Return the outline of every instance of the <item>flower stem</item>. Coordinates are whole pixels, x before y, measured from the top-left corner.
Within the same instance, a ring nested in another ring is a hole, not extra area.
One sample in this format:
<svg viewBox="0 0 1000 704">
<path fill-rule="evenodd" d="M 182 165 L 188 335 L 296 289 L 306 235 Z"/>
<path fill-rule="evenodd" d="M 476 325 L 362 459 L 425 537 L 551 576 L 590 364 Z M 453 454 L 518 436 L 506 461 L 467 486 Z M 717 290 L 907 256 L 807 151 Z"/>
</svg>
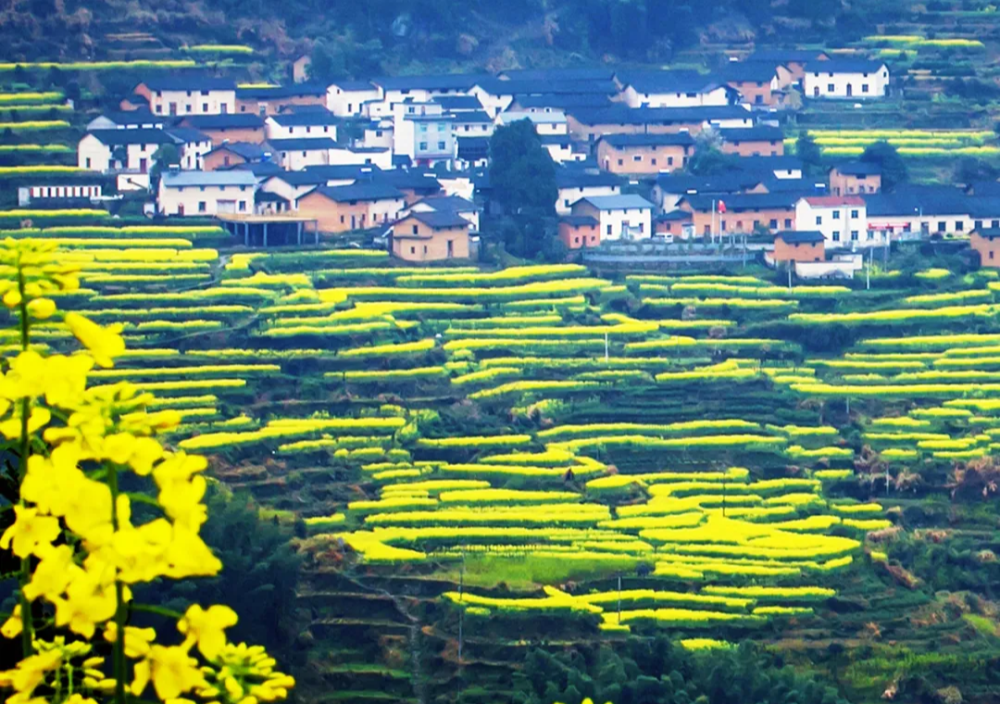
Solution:
<svg viewBox="0 0 1000 704">
<path fill-rule="evenodd" d="M 115 704 L 125 704 L 125 614 L 124 590 L 122 580 L 116 579 L 115 584 L 116 606 L 115 618 L 116 630 L 116 637 L 113 654 L 113 676 L 115 680 Z M 119 494 L 117 468 L 109 463 L 107 467 L 107 480 L 112 496 L 112 525 L 115 532 L 119 530 L 119 522 L 117 510 L 117 501 Z"/>
<path fill-rule="evenodd" d="M 21 636 L 23 657 L 27 658 L 33 654 L 33 641 L 34 637 L 31 605 L 24 594 L 24 588 L 30 581 L 32 575 L 30 557 L 21 558 L 19 581 L 21 589 L 19 598 L 22 626 Z M 19 475 L 22 481 L 26 474 L 30 447 L 30 441 L 28 429 L 30 414 L 30 400 L 25 398 L 21 400 L 21 421 Z M 29 344 L 29 324 L 24 278 L 19 261 L 18 266 L 18 288 L 21 299 L 19 304 L 21 345 L 23 351 L 27 351 Z M 23 505 L 23 499 L 19 502 Z"/>
</svg>

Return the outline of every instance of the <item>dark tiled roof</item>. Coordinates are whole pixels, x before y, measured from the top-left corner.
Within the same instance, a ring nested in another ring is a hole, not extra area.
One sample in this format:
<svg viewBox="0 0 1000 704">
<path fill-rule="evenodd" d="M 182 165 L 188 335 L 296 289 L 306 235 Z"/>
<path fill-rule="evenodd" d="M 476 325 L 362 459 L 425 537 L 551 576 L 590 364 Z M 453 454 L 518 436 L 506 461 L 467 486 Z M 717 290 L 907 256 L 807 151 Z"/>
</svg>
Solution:
<svg viewBox="0 0 1000 704">
<path fill-rule="evenodd" d="M 445 211 L 458 213 L 465 212 L 472 212 L 477 210 L 477 206 L 473 203 L 459 196 L 449 195 L 441 195 L 439 196 L 430 196 L 417 201 L 414 206 L 422 204 L 432 208 L 436 211 L 441 212 Z"/>
<path fill-rule="evenodd" d="M 459 227 L 468 227 L 470 223 L 454 211 L 435 211 L 431 212 L 411 212 L 406 218 L 402 218 L 401 221 L 411 217 L 435 229 L 449 229 Z"/>
<path fill-rule="evenodd" d="M 317 192 L 336 202 L 385 200 L 390 199 L 403 199 L 404 195 L 400 191 L 388 184 L 371 182 L 358 182 L 354 184 L 334 187 L 319 186 L 309 193 Z"/>
<path fill-rule="evenodd" d="M 748 61 L 760 61 L 781 63 L 804 63 L 818 60 L 820 56 L 826 56 L 825 52 L 817 50 L 777 49 L 770 50 L 762 50 L 754 52 L 748 59 Z"/>
<path fill-rule="evenodd" d="M 108 146 L 116 146 L 134 144 L 166 144 L 175 142 L 167 131 L 158 129 L 112 129 L 108 130 L 95 130 L 89 133 Z"/>
<path fill-rule="evenodd" d="M 475 159 L 487 157 L 489 153 L 490 141 L 488 137 L 457 137 L 458 151 L 459 158 L 466 159 Z"/>
<path fill-rule="evenodd" d="M 440 183 L 432 172 L 415 169 L 393 169 L 388 171 L 384 171 L 379 174 L 378 179 L 399 189 L 419 191 L 438 192 L 441 188 Z"/>
<path fill-rule="evenodd" d="M 781 231 L 774 234 L 775 240 L 780 239 L 786 243 L 791 244 L 814 244 L 821 243 L 825 241 L 824 235 L 818 231 Z"/>
<path fill-rule="evenodd" d="M 990 239 L 995 239 L 1000 237 L 1000 228 L 982 228 L 978 229 L 975 229 L 974 232 L 983 237 Z"/>
<path fill-rule="evenodd" d="M 478 98 L 474 96 L 455 95 L 453 96 L 436 96 L 432 101 L 438 104 L 446 111 L 480 111 L 484 108 Z"/>
<path fill-rule="evenodd" d="M 991 180 L 989 181 L 976 181 L 969 184 L 969 189 L 976 197 L 980 196 L 995 197 L 1000 196 L 1000 182 Z"/>
<path fill-rule="evenodd" d="M 417 89 L 432 90 L 468 90 L 484 80 L 494 80 L 492 76 L 485 74 L 450 74 L 388 77 L 373 78 L 372 83 L 386 90 L 413 90 Z"/>
<path fill-rule="evenodd" d="M 597 172 L 585 171 L 568 167 L 564 167 L 556 170 L 556 184 L 558 189 L 572 188 L 605 187 L 621 186 L 624 180 L 613 174 L 601 171 Z"/>
<path fill-rule="evenodd" d="M 728 82 L 759 82 L 768 83 L 776 74 L 776 63 L 764 61 L 734 61 L 728 63 L 720 72 L 721 78 Z"/>
<path fill-rule="evenodd" d="M 221 114 L 219 115 L 196 115 L 186 116 L 180 121 L 196 129 L 206 130 L 217 129 L 263 129 L 263 121 L 259 116 L 250 114 Z"/>
<path fill-rule="evenodd" d="M 603 136 L 600 140 L 616 148 L 621 148 L 645 146 L 690 146 L 695 143 L 690 134 L 682 132 L 671 134 L 616 134 Z"/>
<path fill-rule="evenodd" d="M 102 113 L 102 117 L 120 126 L 150 124 L 164 124 L 164 117 L 155 115 L 147 109 L 141 109 L 133 111 L 110 111 Z"/>
<path fill-rule="evenodd" d="M 211 153 L 223 150 L 227 150 L 246 159 L 259 159 L 263 158 L 265 151 L 261 145 L 252 143 L 242 142 L 226 142 L 213 149 Z"/>
<path fill-rule="evenodd" d="M 600 125 L 604 124 L 627 125 L 656 124 L 694 124 L 716 120 L 744 119 L 753 120 L 751 112 L 739 106 L 718 106 L 675 108 L 641 108 L 631 109 L 623 104 L 602 109 L 579 109 L 567 111 L 580 123 L 586 125 Z"/>
<path fill-rule="evenodd" d="M 876 175 L 881 173 L 881 169 L 879 165 L 872 163 L 857 161 L 839 163 L 831 168 L 836 168 L 839 173 L 846 175 Z"/>
<path fill-rule="evenodd" d="M 735 161 L 736 167 L 746 171 L 754 171 L 758 172 L 762 171 L 795 170 L 803 170 L 803 163 L 799 158 L 792 156 L 751 156 L 749 157 L 741 157 Z"/>
<path fill-rule="evenodd" d="M 327 87 L 315 84 L 300 83 L 291 85 L 263 88 L 237 88 L 236 95 L 238 99 L 263 100 L 279 100 L 283 98 L 301 97 L 306 96 L 310 97 L 325 96 L 327 91 Z"/>
<path fill-rule="evenodd" d="M 283 127 L 302 126 L 325 126 L 338 124 L 340 120 L 327 110 L 322 111 L 295 113 L 284 113 L 271 116 L 271 119 Z"/>
<path fill-rule="evenodd" d="M 273 162 L 265 161 L 260 162 L 251 162 L 238 164 L 223 170 L 248 171 L 252 173 L 260 179 L 264 179 L 280 173 L 286 173 L 279 165 Z"/>
<path fill-rule="evenodd" d="M 265 144 L 277 151 L 298 151 L 321 150 L 332 149 L 338 146 L 337 142 L 328 137 L 319 137 L 315 138 L 268 139 Z"/>
<path fill-rule="evenodd" d="M 905 215 L 912 216 L 921 213 L 926 216 L 964 214 L 969 212 L 972 205 L 985 199 L 966 197 L 961 190 L 948 186 L 903 186 L 897 188 L 896 192 L 865 195 L 863 197 L 867 205 L 868 217 Z"/>
<path fill-rule="evenodd" d="M 673 210 L 671 211 L 660 215 L 655 219 L 660 222 L 679 221 L 689 220 L 693 217 L 690 212 L 682 210 Z"/>
<path fill-rule="evenodd" d="M 479 87 L 492 95 L 548 95 L 571 94 L 587 94 L 608 96 L 616 94 L 618 90 L 616 85 L 611 79 L 601 80 L 568 80 L 560 81 L 538 80 L 502 80 L 495 77 L 490 79 L 478 82 Z"/>
<path fill-rule="evenodd" d="M 753 141 L 771 141 L 778 142 L 782 141 L 784 137 L 784 133 L 782 129 L 778 127 L 764 125 L 754 126 L 755 127 L 745 128 L 719 129 L 719 133 L 723 141 L 731 143 Z"/>
<path fill-rule="evenodd" d="M 640 94 L 707 92 L 716 89 L 721 85 L 720 81 L 712 76 L 700 74 L 694 71 L 678 71 L 639 71 L 619 72 L 618 77 L 620 82 L 624 85 L 633 87 Z"/>
<path fill-rule="evenodd" d="M 586 226 L 590 227 L 598 225 L 598 221 L 591 216 L 567 215 L 559 218 L 560 222 L 568 224 L 572 226 Z"/>
<path fill-rule="evenodd" d="M 473 111 L 464 111 L 451 113 L 454 117 L 454 121 L 458 123 L 492 123 L 493 121 L 486 112 L 479 110 Z"/>
<path fill-rule="evenodd" d="M 711 211 L 713 207 L 713 202 L 723 201 L 727 212 L 768 209 L 792 209 L 800 197 L 796 194 L 789 194 L 783 193 L 747 194 L 735 193 L 721 197 L 717 195 L 684 195 L 683 200 L 689 203 L 695 210 L 703 212 Z"/>
<path fill-rule="evenodd" d="M 736 193 L 745 189 L 754 187 L 765 180 L 754 174 L 749 174 L 740 170 L 711 176 L 695 176 L 674 173 L 660 174 L 656 180 L 657 185 L 666 193 L 681 194 L 691 191 L 695 193 Z"/>
<path fill-rule="evenodd" d="M 374 89 L 373 85 L 370 81 L 360 80 L 349 80 L 348 79 L 331 81 L 331 85 L 339 88 L 343 91 L 370 91 Z"/>
<path fill-rule="evenodd" d="M 599 94 L 567 94 L 529 95 L 519 94 L 514 96 L 514 103 L 524 109 L 533 109 L 546 108 L 566 110 L 574 108 L 584 108 L 597 109 L 610 106 L 611 102 L 607 95 Z"/>
<path fill-rule="evenodd" d="M 233 91 L 237 88 L 235 82 L 231 79 L 191 75 L 189 76 L 153 76 L 140 82 L 152 91 Z"/>
<path fill-rule="evenodd" d="M 196 129 L 190 128 L 171 128 L 166 131 L 178 142 L 183 143 L 204 142 L 211 141 L 211 138 Z"/>
</svg>

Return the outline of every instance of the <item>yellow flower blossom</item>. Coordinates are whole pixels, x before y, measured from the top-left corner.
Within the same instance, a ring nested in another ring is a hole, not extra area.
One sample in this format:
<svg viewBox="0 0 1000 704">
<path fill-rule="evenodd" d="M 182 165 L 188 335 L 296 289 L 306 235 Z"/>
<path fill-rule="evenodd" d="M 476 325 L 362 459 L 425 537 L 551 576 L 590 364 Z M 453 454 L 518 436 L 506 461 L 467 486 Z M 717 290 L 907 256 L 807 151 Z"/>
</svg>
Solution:
<svg viewBox="0 0 1000 704">
<path fill-rule="evenodd" d="M 14 670 L 0 672 L 0 686 L 13 687 L 22 697 L 21 701 L 27 701 L 31 694 L 44 680 L 46 672 L 56 669 L 61 663 L 63 655 L 60 650 L 51 650 L 30 656 L 20 661 Z M 13 698 L 8 698 L 8 703 Z"/>
<path fill-rule="evenodd" d="M 205 610 L 199 605 L 192 605 L 186 612 L 183 618 L 179 620 L 177 626 L 179 631 L 186 636 L 188 641 L 196 642 L 199 650 L 207 659 L 214 660 L 226 644 L 224 629 L 237 625 L 238 620 L 237 614 L 229 607 L 222 605 L 214 605 Z"/>
<path fill-rule="evenodd" d="M 49 546 L 60 534 L 59 522 L 56 518 L 40 516 L 37 509 L 23 506 L 14 506 L 16 520 L 4 533 L 0 539 L 0 549 L 10 549 L 13 541 L 13 551 L 16 556 L 24 558 L 36 552 L 39 546 Z"/>
<path fill-rule="evenodd" d="M 152 471 L 153 465 L 163 454 L 163 449 L 159 442 L 152 438 L 146 437 L 136 437 L 130 433 L 122 432 L 106 437 L 103 444 L 103 456 L 118 464 L 131 466 L 134 472 L 141 476 L 146 476 Z"/>
<path fill-rule="evenodd" d="M 101 578 L 101 574 L 93 574 L 88 571 L 74 578 L 66 590 L 66 598 L 57 597 L 53 600 L 56 606 L 56 615 L 55 622 L 57 627 L 68 626 L 70 630 L 88 639 L 93 636 L 97 624 L 108 620 L 114 617 L 117 605 L 114 583 Z"/>
<path fill-rule="evenodd" d="M 167 647 L 158 645 L 153 645 L 147 658 L 137 663 L 134 669 L 135 678 L 131 686 L 132 694 L 140 697 L 151 679 L 158 698 L 164 701 L 175 699 L 197 687 L 204 686 L 205 682 L 203 674 L 197 665 L 197 660 L 189 656 L 185 648 L 178 646 Z"/>
<path fill-rule="evenodd" d="M 174 525 L 173 530 L 173 538 L 163 558 L 166 564 L 164 575 L 173 579 L 179 579 L 198 576 L 214 576 L 221 570 L 222 564 L 214 555 L 197 533 L 179 525 Z"/>
<path fill-rule="evenodd" d="M 125 343 L 120 334 L 122 325 L 103 327 L 76 313 L 71 312 L 66 314 L 65 321 L 71 332 L 90 352 L 97 364 L 102 367 L 113 367 L 113 358 L 125 353 Z"/>
<path fill-rule="evenodd" d="M 0 632 L 5 638 L 12 639 L 20 635 L 23 629 L 23 625 L 21 615 L 21 607 L 19 603 L 15 607 L 11 615 L 0 628 Z"/>
<path fill-rule="evenodd" d="M 196 533 L 200 527 L 207 519 L 207 508 L 201 502 L 206 492 L 207 482 L 203 476 L 195 476 L 189 482 L 177 481 L 161 486 L 158 500 L 166 513 L 173 521 L 175 525 L 181 524 Z"/>
<path fill-rule="evenodd" d="M 40 596 L 45 596 L 50 602 L 61 596 L 69 584 L 83 570 L 73 561 L 73 549 L 66 544 L 49 549 L 41 554 L 41 561 L 35 569 L 31 581 L 23 588 L 23 592 L 28 601 L 33 601 Z"/>
<path fill-rule="evenodd" d="M 50 422 L 51 418 L 51 413 L 48 409 L 40 407 L 31 408 L 28 419 L 27 427 L 27 431 L 30 436 Z M 22 431 L 22 419 L 19 406 L 15 406 L 15 412 L 11 418 L 0 423 L 0 432 L 8 439 L 20 438 Z"/>
<path fill-rule="evenodd" d="M 152 628 L 141 628 L 126 626 L 125 631 L 125 656 L 131 659 L 145 658 L 150 653 L 151 645 L 156 637 L 156 631 Z M 110 621 L 105 625 L 104 638 L 109 644 L 117 641 L 117 625 L 114 621 Z"/>
<path fill-rule="evenodd" d="M 41 512 L 56 516 L 62 516 L 66 514 L 68 506 L 77 492 L 77 487 L 86 477 L 78 467 L 82 454 L 79 446 L 73 443 L 65 443 L 53 449 L 50 459 L 40 455 L 30 455 L 27 465 L 27 471 L 21 487 L 22 498 L 35 504 Z"/>
<path fill-rule="evenodd" d="M 30 315 L 36 319 L 43 320 L 50 318 L 56 311 L 56 305 L 53 300 L 46 298 L 38 298 L 27 303 L 27 308 Z"/>
<path fill-rule="evenodd" d="M 65 704 L 97 704 L 96 700 L 91 698 L 83 697 L 80 693 L 75 693 L 65 700 Z"/>
</svg>

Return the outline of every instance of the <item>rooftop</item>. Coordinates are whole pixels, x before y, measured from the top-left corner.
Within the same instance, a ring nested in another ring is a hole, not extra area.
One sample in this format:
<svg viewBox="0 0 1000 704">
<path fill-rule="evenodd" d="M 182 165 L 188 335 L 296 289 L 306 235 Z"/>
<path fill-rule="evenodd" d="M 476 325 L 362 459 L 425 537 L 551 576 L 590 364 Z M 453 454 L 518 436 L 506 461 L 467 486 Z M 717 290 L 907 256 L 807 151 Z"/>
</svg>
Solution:
<svg viewBox="0 0 1000 704">
<path fill-rule="evenodd" d="M 263 88 L 236 88 L 236 99 L 265 100 L 276 100 L 284 98 L 300 97 L 307 96 L 312 97 L 325 96 L 328 88 L 324 85 L 302 83 Z"/>
<path fill-rule="evenodd" d="M 161 144 L 174 143 L 175 141 L 166 130 L 143 128 L 141 129 L 122 129 L 94 130 L 88 133 L 96 138 L 102 143 L 110 147 L 133 144 Z"/>
<path fill-rule="evenodd" d="M 141 81 L 139 85 L 144 85 L 152 91 L 156 92 L 165 91 L 235 91 L 236 85 L 232 79 L 193 75 L 184 75 L 180 76 L 151 76 Z"/>
<path fill-rule="evenodd" d="M 568 110 L 572 108 L 584 108 L 597 109 L 610 106 L 611 102 L 609 96 L 601 94 L 550 94 L 542 95 L 516 94 L 513 103 L 523 109 L 544 108 Z"/>
<path fill-rule="evenodd" d="M 851 161 L 838 164 L 831 168 L 831 171 L 834 167 L 840 173 L 846 175 L 878 175 L 882 172 L 880 166 L 877 164 L 858 161 Z"/>
<path fill-rule="evenodd" d="M 257 181 L 253 173 L 245 171 L 185 171 L 173 172 L 167 171 L 162 174 L 161 179 L 162 186 L 170 188 L 193 186 L 254 186 Z"/>
<path fill-rule="evenodd" d="M 632 109 L 620 104 L 600 109 L 572 109 L 567 112 L 580 123 L 586 125 L 601 125 L 605 124 L 622 125 L 665 124 L 698 124 L 710 121 L 739 119 L 753 121 L 753 115 L 749 110 L 738 106 L 717 106 L 674 108 L 638 108 Z"/>
<path fill-rule="evenodd" d="M 774 62 L 779 64 L 790 63 L 804 63 L 818 60 L 822 57 L 828 56 L 825 52 L 818 50 L 778 49 L 756 51 L 748 57 L 748 61 L 757 61 Z"/>
<path fill-rule="evenodd" d="M 777 67 L 776 62 L 762 61 L 731 61 L 720 71 L 720 75 L 728 82 L 768 82 L 776 75 Z"/>
<path fill-rule="evenodd" d="M 221 114 L 219 115 L 191 115 L 183 117 L 179 122 L 201 130 L 240 128 L 245 129 L 263 129 L 263 121 L 259 116 L 251 114 Z"/>
<path fill-rule="evenodd" d="M 837 58 L 824 61 L 812 61 L 805 65 L 806 72 L 817 73 L 876 73 L 880 70 L 885 67 L 885 62 L 879 61 L 872 61 L 864 59 Z"/>
<path fill-rule="evenodd" d="M 428 90 L 432 91 L 439 90 L 469 90 L 482 80 L 494 80 L 487 74 L 455 73 L 451 74 L 408 76 L 382 77 L 372 79 L 372 83 L 386 90 Z"/>
<path fill-rule="evenodd" d="M 595 80 L 590 79 L 580 80 L 565 80 L 555 81 L 543 79 L 526 80 L 503 80 L 492 77 L 477 84 L 481 89 L 492 95 L 500 96 L 507 95 L 525 95 L 586 94 L 609 96 L 616 94 L 618 90 L 616 85 L 611 79 Z"/>
<path fill-rule="evenodd" d="M 695 142 L 689 133 L 683 132 L 671 134 L 617 134 L 602 136 L 600 141 L 616 148 L 621 148 L 647 146 L 692 146 Z"/>
<path fill-rule="evenodd" d="M 445 211 L 458 213 L 473 212 L 478 210 L 477 206 L 472 202 L 459 196 L 451 195 L 438 195 L 426 197 L 414 203 L 412 207 L 419 205 L 425 205 L 436 211 Z"/>
<path fill-rule="evenodd" d="M 723 141 L 733 143 L 751 141 L 768 141 L 781 142 L 784 138 L 784 131 L 779 127 L 761 125 L 752 127 L 746 128 L 736 128 L 720 129 L 719 133 Z"/>
<path fill-rule="evenodd" d="M 637 71 L 619 72 L 618 79 L 623 86 L 630 86 L 639 93 L 644 94 L 673 93 L 703 93 L 718 89 L 722 85 L 716 78 L 693 71 L 673 70 L 675 71 Z"/>
<path fill-rule="evenodd" d="M 339 144 L 329 137 L 318 137 L 314 138 L 269 139 L 265 143 L 275 150 L 284 152 L 293 151 L 326 150 L 336 148 Z"/>
<path fill-rule="evenodd" d="M 826 207 L 851 206 L 865 206 L 865 200 L 859 196 L 835 196 L 829 195 L 827 196 L 813 196 L 805 198 L 806 202 L 813 206 Z"/>
<path fill-rule="evenodd" d="M 564 167 L 556 170 L 556 184 L 558 189 L 597 187 L 620 187 L 624 180 L 613 174 L 601 171 L 594 172 Z"/>
<path fill-rule="evenodd" d="M 343 91 L 359 92 L 362 91 L 372 91 L 376 90 L 375 86 L 370 81 L 360 80 L 336 80 L 331 82 L 331 86 L 339 88 Z"/>
<path fill-rule="evenodd" d="M 286 113 L 274 115 L 269 118 L 282 127 L 305 126 L 321 126 L 336 125 L 341 121 L 326 109 L 322 111 L 308 112 Z"/>
<path fill-rule="evenodd" d="M 389 184 L 374 182 L 356 182 L 356 184 L 332 187 L 324 186 L 319 186 L 309 193 L 318 192 L 334 202 L 369 201 L 394 199 L 403 200 L 405 195 Z"/>
<path fill-rule="evenodd" d="M 816 244 L 825 242 L 825 237 L 820 231 L 781 231 L 774 234 L 775 240 L 780 239 L 788 244 Z"/>
<path fill-rule="evenodd" d="M 210 154 L 222 150 L 226 150 L 238 155 L 246 159 L 259 159 L 263 157 L 265 152 L 261 145 L 253 143 L 243 142 L 225 142 L 211 150 Z"/>
<path fill-rule="evenodd" d="M 591 216 L 567 215 L 559 218 L 560 222 L 579 227 L 579 226 L 592 227 L 599 224 L 597 220 Z"/>
<path fill-rule="evenodd" d="M 540 81 L 576 81 L 589 80 L 596 81 L 613 79 L 614 70 L 604 67 L 594 67 L 592 68 L 567 68 L 545 69 L 519 69 L 503 71 L 499 75 L 500 79 L 515 80 Z"/>
<path fill-rule="evenodd" d="M 576 202 L 586 202 L 601 210 L 644 209 L 653 209 L 653 204 L 640 196 L 632 194 L 624 194 L 622 195 L 596 196 L 585 197 Z"/>
<path fill-rule="evenodd" d="M 734 193 L 721 198 L 717 195 L 700 194 L 683 196 L 682 200 L 688 203 L 695 211 L 704 212 L 710 212 L 715 208 L 719 208 L 718 204 L 722 202 L 727 213 L 769 209 L 792 210 L 800 197 L 797 193 Z"/>
<path fill-rule="evenodd" d="M 433 101 L 441 106 L 446 111 L 480 111 L 484 108 L 478 98 L 474 96 L 458 95 L 452 96 L 436 96 Z"/>
<path fill-rule="evenodd" d="M 211 138 L 198 130 L 193 128 L 184 128 L 176 127 L 167 130 L 168 134 L 178 143 L 210 142 Z"/>
<path fill-rule="evenodd" d="M 401 218 L 400 222 L 411 217 L 435 229 L 443 229 L 468 228 L 470 223 L 455 211 L 442 210 L 444 211 L 418 212 L 411 212 L 408 216 Z"/>
</svg>

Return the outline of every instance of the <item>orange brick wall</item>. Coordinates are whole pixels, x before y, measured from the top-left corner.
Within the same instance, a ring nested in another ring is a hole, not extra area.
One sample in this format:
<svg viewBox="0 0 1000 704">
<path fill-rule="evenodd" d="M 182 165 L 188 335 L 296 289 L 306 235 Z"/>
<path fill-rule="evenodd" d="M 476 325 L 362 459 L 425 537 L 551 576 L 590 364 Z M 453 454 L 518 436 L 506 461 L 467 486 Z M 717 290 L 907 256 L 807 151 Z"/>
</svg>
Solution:
<svg viewBox="0 0 1000 704">
<path fill-rule="evenodd" d="M 771 141 L 761 140 L 759 141 L 743 141 L 739 143 L 723 142 L 721 146 L 721 151 L 726 154 L 732 154 L 744 157 L 748 157 L 757 155 L 764 156 L 784 156 L 784 143 L 781 141 L 777 141 L 772 144 Z"/>
<path fill-rule="evenodd" d="M 795 225 L 795 212 L 793 207 L 789 209 L 772 209 L 753 212 L 729 212 L 715 215 L 715 221 L 716 233 L 752 232 L 755 226 L 755 221 L 772 231 L 794 229 Z M 712 212 L 695 212 L 693 215 L 694 235 L 703 235 L 709 233 L 712 222 Z M 776 226 L 771 226 L 771 220 L 776 220 Z"/>
<path fill-rule="evenodd" d="M 598 225 L 589 225 L 575 226 L 569 223 L 561 222 L 558 231 L 559 237 L 568 249 L 577 249 L 585 247 L 591 247 L 600 245 L 600 235 Z"/>
<path fill-rule="evenodd" d="M 353 204 L 333 202 L 317 192 L 303 197 L 298 202 L 298 213 L 303 217 L 311 218 L 317 220 L 316 229 L 322 232 L 345 232 L 366 227 L 372 224 L 368 221 L 369 203 L 364 201 L 359 201 Z"/>
<path fill-rule="evenodd" d="M 203 160 L 203 171 L 213 171 L 222 168 L 242 164 L 246 162 L 244 158 L 234 153 L 226 151 L 219 151 L 206 155 Z"/>
<path fill-rule="evenodd" d="M 756 105 L 772 105 L 775 101 L 775 97 L 772 92 L 770 81 L 764 81 L 762 86 L 758 86 L 756 81 L 745 81 L 741 82 L 735 81 L 728 84 L 743 95 L 744 102 Z M 760 100 L 758 103 L 758 96 Z"/>
<path fill-rule="evenodd" d="M 393 255 L 407 261 L 422 262 L 443 260 L 451 258 L 458 259 L 469 259 L 469 238 L 467 228 L 434 229 L 410 216 L 396 223 L 393 228 Z M 448 255 L 448 241 L 452 242 L 452 255 Z"/>
<path fill-rule="evenodd" d="M 582 124 L 571 115 L 567 115 L 567 121 L 570 135 L 574 138 L 581 141 L 594 141 L 602 135 L 619 134 L 675 134 L 685 130 L 694 136 L 702 130 L 702 123 L 659 125 L 655 124 L 647 125 L 629 125 L 609 124 L 587 125 Z"/>
<path fill-rule="evenodd" d="M 211 138 L 213 147 L 220 146 L 224 141 L 235 142 L 243 142 L 259 144 L 264 141 L 264 129 L 262 127 L 257 129 L 247 128 L 207 129 L 201 129 L 200 131 Z"/>
<path fill-rule="evenodd" d="M 830 193 L 833 195 L 846 195 L 877 192 L 881 192 L 881 175 L 869 175 L 864 179 L 860 179 L 854 176 L 840 174 L 837 170 L 830 171 Z M 874 191 L 870 190 L 874 187 Z"/>
<path fill-rule="evenodd" d="M 260 114 L 260 105 L 265 104 L 265 115 L 274 115 L 279 113 L 280 108 L 287 106 L 297 106 L 320 105 L 325 106 L 326 102 L 325 96 L 308 96 L 288 97 L 269 99 L 236 99 L 236 109 L 237 113 L 254 114 Z"/>
<path fill-rule="evenodd" d="M 825 243 L 807 244 L 789 244 L 778 238 L 774 244 L 774 260 L 779 261 L 810 262 L 824 261 L 825 257 Z"/>
<path fill-rule="evenodd" d="M 973 250 L 979 253 L 982 267 L 996 268 L 1000 268 L 1000 238 L 988 238 L 980 236 L 978 233 L 973 233 L 970 238 L 970 245 Z"/>
<path fill-rule="evenodd" d="M 674 145 L 666 145 L 618 148 L 614 148 L 602 141 L 598 147 L 598 164 L 600 168 L 615 174 L 655 174 L 666 169 L 679 169 L 686 165 L 686 157 L 694 153 L 694 148 Z M 640 157 L 640 161 L 635 160 L 636 156 Z"/>
</svg>

